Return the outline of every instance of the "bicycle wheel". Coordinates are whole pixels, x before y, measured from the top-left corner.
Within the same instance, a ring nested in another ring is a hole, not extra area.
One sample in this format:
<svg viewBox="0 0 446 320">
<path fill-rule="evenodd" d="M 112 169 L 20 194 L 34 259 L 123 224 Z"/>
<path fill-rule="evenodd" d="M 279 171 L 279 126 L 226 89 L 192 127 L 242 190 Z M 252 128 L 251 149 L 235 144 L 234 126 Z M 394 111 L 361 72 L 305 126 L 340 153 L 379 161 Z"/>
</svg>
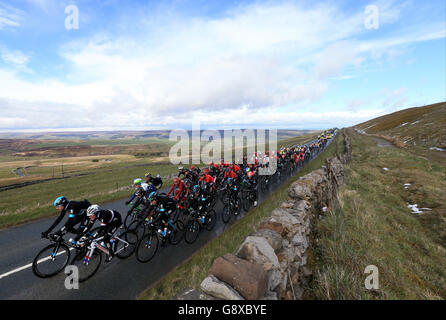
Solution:
<svg viewBox="0 0 446 320">
<path fill-rule="evenodd" d="M 212 199 L 210 205 L 212 207 L 214 207 L 216 204 L 218 199 L 218 195 L 217 194 L 213 194 L 211 195 Z"/>
<path fill-rule="evenodd" d="M 126 216 L 124 222 L 124 227 L 127 229 L 131 223 L 135 220 L 136 216 L 134 212 L 132 212 Z"/>
<path fill-rule="evenodd" d="M 211 209 L 207 212 L 205 220 L 206 226 L 206 230 L 211 231 L 214 227 L 216 223 L 217 218 L 216 215 L 216 211 L 212 209 Z"/>
<path fill-rule="evenodd" d="M 174 224 L 174 228 L 175 229 L 171 230 L 171 233 L 169 237 L 169 242 L 173 245 L 178 244 L 182 239 L 185 233 L 183 221 L 177 220 Z"/>
<path fill-rule="evenodd" d="M 222 219 L 224 223 L 228 223 L 230 219 L 231 215 L 231 208 L 230 204 L 226 204 L 223 209 Z"/>
<path fill-rule="evenodd" d="M 129 257 L 135 251 L 138 241 L 138 236 L 136 232 L 137 231 L 129 230 L 118 236 L 121 239 L 126 241 L 127 243 L 124 242 L 117 239 L 114 250 L 116 254 L 117 257 L 121 259 L 125 259 Z"/>
<path fill-rule="evenodd" d="M 69 247 L 62 243 L 54 243 L 49 245 L 44 248 L 38 253 L 33 261 L 32 265 L 32 269 L 35 275 L 42 278 L 46 278 L 51 277 L 59 273 L 65 268 L 68 263 L 70 256 L 70 252 Z"/>
<path fill-rule="evenodd" d="M 253 202 L 251 198 L 251 191 L 247 190 L 246 190 L 242 192 L 243 206 L 243 208 L 245 212 L 249 211 L 249 210 L 253 204 Z"/>
<path fill-rule="evenodd" d="M 155 255 L 158 249 L 159 245 L 159 239 L 156 234 L 155 232 L 148 232 L 138 243 L 135 255 L 136 255 L 136 259 L 140 262 L 145 263 L 151 260 Z"/>
<path fill-rule="evenodd" d="M 146 225 L 143 221 L 137 220 L 136 220 L 132 222 L 126 230 L 129 231 L 133 231 L 137 233 L 138 237 L 138 239 L 142 239 L 146 232 Z"/>
<path fill-rule="evenodd" d="M 81 250 L 72 260 L 71 265 L 78 267 L 79 277 L 79 282 L 83 282 L 87 280 L 93 276 L 98 270 L 101 264 L 102 260 L 102 253 L 96 249 L 93 254 L 87 262 L 87 255 L 89 251 L 85 250 Z"/>
<path fill-rule="evenodd" d="M 229 193 L 227 189 L 226 188 L 223 192 L 222 199 L 222 203 L 226 205 L 227 204 L 229 203 Z"/>
<path fill-rule="evenodd" d="M 185 234 L 185 239 L 186 243 L 190 244 L 194 242 L 195 242 L 198 237 L 200 230 L 200 226 L 196 218 L 195 218 L 188 223 Z"/>
</svg>

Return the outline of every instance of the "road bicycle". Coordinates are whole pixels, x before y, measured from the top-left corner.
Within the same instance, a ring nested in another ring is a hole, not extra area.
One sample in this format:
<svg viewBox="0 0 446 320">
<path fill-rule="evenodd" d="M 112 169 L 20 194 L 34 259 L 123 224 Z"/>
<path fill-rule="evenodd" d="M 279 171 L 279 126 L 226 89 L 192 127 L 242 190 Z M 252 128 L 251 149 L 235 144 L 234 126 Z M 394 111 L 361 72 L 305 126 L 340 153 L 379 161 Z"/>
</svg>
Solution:
<svg viewBox="0 0 446 320">
<path fill-rule="evenodd" d="M 141 215 L 142 210 L 138 204 L 130 213 L 129 212 L 126 216 L 124 220 L 124 227 L 127 228 L 128 228 L 131 223 L 138 219 Z M 134 205 L 131 203 L 127 206 L 131 207 Z"/>
<path fill-rule="evenodd" d="M 254 185 L 254 181 L 252 182 L 247 181 L 249 180 L 244 179 L 242 183 L 241 198 L 243 199 L 242 203 L 244 211 L 248 212 L 250 208 L 254 205 L 257 200 L 257 185 Z"/>
<path fill-rule="evenodd" d="M 222 215 L 222 219 L 224 223 L 228 223 L 232 215 L 236 216 L 240 214 L 241 210 L 241 203 L 240 199 L 238 195 L 237 196 L 233 195 L 234 196 L 229 197 L 229 203 L 224 206 Z"/>
<path fill-rule="evenodd" d="M 185 237 L 185 241 L 190 244 L 196 241 L 201 230 L 204 229 L 211 231 L 214 227 L 216 223 L 216 213 L 214 209 L 210 208 L 210 203 L 206 201 L 205 197 L 201 195 L 201 204 L 199 205 L 197 210 L 190 208 L 189 213 L 189 219 L 186 228 Z"/>
<path fill-rule="evenodd" d="M 83 282 L 91 278 L 98 270 L 101 264 L 103 258 L 103 254 L 110 255 L 109 250 L 102 241 L 105 236 L 95 237 L 89 235 L 89 236 L 84 237 L 79 241 L 81 249 L 75 256 L 71 262 L 71 265 L 78 267 L 79 277 L 79 282 Z M 119 227 L 111 237 L 110 244 L 115 256 L 120 259 L 125 259 L 131 256 L 135 250 L 138 240 L 137 233 L 131 230 L 126 230 L 118 235 L 116 235 L 120 229 Z"/>
<path fill-rule="evenodd" d="M 72 244 L 64 240 L 62 236 L 58 236 L 53 234 L 49 234 L 47 238 L 53 243 L 43 248 L 36 256 L 33 261 L 32 266 L 32 270 L 35 275 L 41 278 L 48 278 L 54 276 L 60 272 L 65 268 L 69 261 L 71 254 L 71 250 L 76 249 Z"/>
</svg>

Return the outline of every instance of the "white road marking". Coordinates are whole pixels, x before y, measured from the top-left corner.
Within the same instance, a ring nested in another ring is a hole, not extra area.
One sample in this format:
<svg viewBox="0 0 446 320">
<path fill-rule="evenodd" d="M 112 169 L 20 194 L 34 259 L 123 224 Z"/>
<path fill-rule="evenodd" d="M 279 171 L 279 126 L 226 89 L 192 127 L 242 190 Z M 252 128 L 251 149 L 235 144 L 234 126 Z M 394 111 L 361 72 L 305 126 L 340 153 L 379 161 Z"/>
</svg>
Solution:
<svg viewBox="0 0 446 320">
<path fill-rule="evenodd" d="M 26 269 L 32 266 L 32 263 L 26 265 L 15 269 L 1 275 L 0 274 L 0 279 L 1 279 L 10 275 Z M 50 255 L 49 257 L 45 258 L 42 259 L 37 262 L 37 264 L 41 263 L 52 258 L 51 257 Z M 64 253 L 64 251 L 60 251 L 56 256 L 60 255 L 60 254 Z M 74 249 L 75 248 L 69 248 L 70 251 Z"/>
</svg>

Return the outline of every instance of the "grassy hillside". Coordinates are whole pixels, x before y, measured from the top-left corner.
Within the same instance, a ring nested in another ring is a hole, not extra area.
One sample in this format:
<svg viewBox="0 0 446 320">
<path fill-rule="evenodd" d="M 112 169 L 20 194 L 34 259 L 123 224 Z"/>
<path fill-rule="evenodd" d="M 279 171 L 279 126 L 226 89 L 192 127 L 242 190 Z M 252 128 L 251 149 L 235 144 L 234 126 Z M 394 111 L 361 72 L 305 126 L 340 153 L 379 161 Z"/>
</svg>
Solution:
<svg viewBox="0 0 446 320">
<path fill-rule="evenodd" d="M 403 149 L 392 147 L 378 147 L 375 140 L 371 137 L 360 135 L 350 130 L 353 149 L 352 161 L 347 168 L 346 184 L 340 188 L 339 195 L 340 205 L 323 217 L 316 225 L 318 244 L 310 259 L 316 272 L 313 284 L 314 298 L 321 299 L 446 299 L 446 293 L 446 182 L 446 167 L 437 164 Z M 366 290 L 364 284 L 366 276 L 364 271 L 367 265 L 374 265 L 378 267 L 380 289 L 371 291 Z M 419 210 L 415 213 L 407 206 L 416 204 Z M 432 113 L 439 106 L 433 106 Z M 378 121 L 384 126 L 385 122 Z"/>
<path fill-rule="evenodd" d="M 422 148 L 427 149 L 433 147 L 446 148 L 446 102 L 426 106 L 407 109 L 373 119 L 355 126 L 358 129 L 368 134 L 376 134 L 392 138 L 402 143 L 405 147 L 414 148 Z"/>
</svg>

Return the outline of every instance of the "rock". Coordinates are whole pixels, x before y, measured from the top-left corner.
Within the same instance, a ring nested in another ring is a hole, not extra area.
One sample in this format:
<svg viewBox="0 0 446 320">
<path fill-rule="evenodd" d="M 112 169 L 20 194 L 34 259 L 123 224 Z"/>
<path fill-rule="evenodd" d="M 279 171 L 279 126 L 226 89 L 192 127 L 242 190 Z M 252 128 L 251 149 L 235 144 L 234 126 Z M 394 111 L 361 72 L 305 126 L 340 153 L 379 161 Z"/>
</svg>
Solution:
<svg viewBox="0 0 446 320">
<path fill-rule="evenodd" d="M 256 264 L 263 265 L 266 263 L 271 263 L 274 269 L 279 267 L 279 262 L 274 250 L 265 238 L 262 237 L 248 236 L 236 252 L 236 256 L 249 261 Z"/>
<path fill-rule="evenodd" d="M 267 292 L 264 297 L 259 300 L 278 300 L 277 293 L 275 292 Z"/>
<path fill-rule="evenodd" d="M 274 291 L 282 282 L 285 275 L 279 270 L 278 269 L 274 269 L 269 271 L 268 272 L 269 281 L 268 284 L 268 288 L 270 291 Z"/>
<path fill-rule="evenodd" d="M 224 281 L 237 291 L 240 295 L 249 300 L 255 300 L 263 297 L 268 287 L 268 277 L 267 273 L 261 266 L 239 258 L 236 256 L 229 253 L 216 259 L 211 267 L 209 271 L 209 275 L 213 275 L 222 281 Z"/>
<path fill-rule="evenodd" d="M 308 247 L 308 243 L 307 239 L 305 235 L 300 234 L 300 232 L 297 232 L 294 236 L 291 242 L 292 245 L 301 248 L 304 252 Z"/>
<path fill-rule="evenodd" d="M 288 232 L 289 231 L 286 227 L 279 223 L 278 222 L 269 220 L 261 225 L 262 226 L 259 226 L 258 230 L 265 229 L 269 229 L 278 232 L 281 236 L 285 236 Z"/>
<path fill-rule="evenodd" d="M 284 276 L 286 277 L 283 277 L 281 284 L 273 291 L 277 292 L 278 298 L 281 299 L 286 297 L 287 286 L 288 280 L 288 276 Z"/>
<path fill-rule="evenodd" d="M 225 283 L 216 278 L 216 277 L 212 275 L 205 278 L 202 282 L 200 286 L 203 291 L 208 294 L 212 296 L 226 300 L 245 300 L 239 294 L 239 293 Z"/>
<path fill-rule="evenodd" d="M 269 229 L 259 229 L 251 234 L 250 236 L 262 237 L 266 239 L 276 253 L 282 246 L 282 238 L 280 234 L 276 231 Z"/>
<path fill-rule="evenodd" d="M 291 200 L 290 200 L 283 202 L 280 206 L 280 208 L 292 209 L 296 207 L 295 201 Z"/>
<path fill-rule="evenodd" d="M 296 208 L 294 209 L 300 213 L 301 213 L 305 214 L 306 212 L 309 208 L 310 207 L 305 200 L 299 200 L 301 201 L 297 201 L 294 208 Z"/>
<path fill-rule="evenodd" d="M 301 287 L 296 285 L 297 286 L 293 286 L 294 291 L 294 295 L 296 299 L 302 299 L 303 293 L 304 295 L 304 291 Z"/>
<path fill-rule="evenodd" d="M 299 179 L 291 185 L 288 191 L 288 195 L 293 199 L 300 200 L 305 200 L 311 198 L 312 192 L 312 184 Z"/>
<path fill-rule="evenodd" d="M 182 291 L 173 297 L 172 296 L 172 300 L 216 300 L 216 298 L 200 291 L 193 288 L 187 288 Z"/>
<path fill-rule="evenodd" d="M 271 216 L 273 218 L 277 220 L 276 222 L 280 223 L 289 229 L 292 229 L 294 225 L 295 225 L 299 224 L 299 220 L 288 212 L 289 209 L 278 208 L 274 210 L 273 209 Z"/>
<path fill-rule="evenodd" d="M 302 268 L 302 272 L 305 277 L 308 277 L 312 275 L 312 270 L 307 266 L 303 266 Z"/>
<path fill-rule="evenodd" d="M 299 251 L 292 247 L 290 248 L 283 248 L 279 251 L 278 256 L 279 262 L 280 260 L 281 266 L 283 261 L 285 262 L 285 265 L 288 265 L 296 260 L 297 255 L 298 256 L 300 257 L 301 255 Z"/>
</svg>

